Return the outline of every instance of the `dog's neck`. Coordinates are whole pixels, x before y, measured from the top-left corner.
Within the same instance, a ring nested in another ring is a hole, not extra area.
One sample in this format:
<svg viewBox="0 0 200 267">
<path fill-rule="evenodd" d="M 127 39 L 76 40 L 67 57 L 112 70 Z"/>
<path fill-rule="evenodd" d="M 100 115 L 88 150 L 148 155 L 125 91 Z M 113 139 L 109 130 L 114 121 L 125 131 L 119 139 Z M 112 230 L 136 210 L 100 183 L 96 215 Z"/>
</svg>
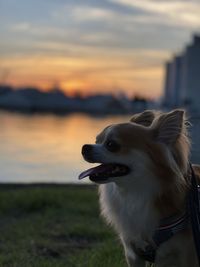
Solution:
<svg viewBox="0 0 200 267">
<path fill-rule="evenodd" d="M 129 177 L 126 179 L 119 179 L 118 181 L 100 186 L 101 200 L 102 212 L 109 222 L 114 225 L 119 233 L 123 232 L 123 236 L 128 239 L 130 238 L 140 246 L 140 241 L 149 240 L 159 225 L 161 220 L 171 216 L 178 215 L 185 209 L 185 204 L 187 192 L 187 185 L 184 181 L 181 173 L 176 174 L 172 173 L 175 176 L 171 177 L 171 183 L 165 183 L 167 177 L 163 177 L 163 184 L 159 184 L 160 178 L 158 175 L 150 170 L 144 170 L 144 172 L 137 175 L 137 177 Z"/>
<path fill-rule="evenodd" d="M 147 192 L 142 194 L 136 191 L 134 192 L 126 187 L 123 187 L 114 183 L 112 184 L 103 185 L 106 187 L 106 191 L 102 190 L 103 195 L 101 195 L 101 199 L 102 200 L 105 199 L 108 205 L 103 211 L 104 216 L 113 224 L 119 233 L 122 234 L 123 238 L 127 240 L 131 239 L 141 247 L 146 244 L 144 241 L 150 239 L 152 235 L 159 223 L 159 219 L 155 207 L 153 199 L 153 195 L 149 192 Z M 102 206 L 103 208 L 103 201 L 101 201 Z"/>
<path fill-rule="evenodd" d="M 135 202 L 134 205 L 145 206 L 148 202 L 148 206 L 152 208 L 154 213 L 158 216 L 159 220 L 176 215 L 182 214 L 186 207 L 187 196 L 188 190 L 188 186 L 187 177 L 183 178 L 182 174 L 180 173 L 178 174 L 174 174 L 173 180 L 171 180 L 175 182 L 168 184 L 162 184 L 161 187 L 163 188 L 158 188 L 154 185 L 151 184 L 145 185 L 140 184 L 134 185 L 130 183 L 117 182 L 116 187 L 119 193 L 122 198 L 133 198 Z M 154 177 L 154 180 L 158 180 L 158 177 Z"/>
<path fill-rule="evenodd" d="M 186 174 L 182 174 L 182 172 L 178 172 L 180 173 L 172 173 L 171 182 L 172 183 L 163 183 L 162 186 L 160 193 L 155 197 L 154 202 L 156 209 L 158 212 L 161 219 L 175 215 L 182 214 L 185 209 L 186 209 L 188 192 L 189 188 L 189 180 Z M 168 178 L 167 176 L 164 180 Z"/>
</svg>

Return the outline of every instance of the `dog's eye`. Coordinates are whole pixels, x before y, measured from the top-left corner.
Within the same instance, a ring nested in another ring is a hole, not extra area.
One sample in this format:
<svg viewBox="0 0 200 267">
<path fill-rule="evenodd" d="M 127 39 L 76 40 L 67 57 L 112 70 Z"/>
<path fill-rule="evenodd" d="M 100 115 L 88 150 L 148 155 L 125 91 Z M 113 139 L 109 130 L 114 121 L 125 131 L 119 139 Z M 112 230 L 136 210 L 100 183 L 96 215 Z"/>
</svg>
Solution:
<svg viewBox="0 0 200 267">
<path fill-rule="evenodd" d="M 120 146 L 116 141 L 110 140 L 105 143 L 107 144 L 105 144 L 107 149 L 111 152 L 115 152 L 119 151 L 120 147 Z"/>
</svg>

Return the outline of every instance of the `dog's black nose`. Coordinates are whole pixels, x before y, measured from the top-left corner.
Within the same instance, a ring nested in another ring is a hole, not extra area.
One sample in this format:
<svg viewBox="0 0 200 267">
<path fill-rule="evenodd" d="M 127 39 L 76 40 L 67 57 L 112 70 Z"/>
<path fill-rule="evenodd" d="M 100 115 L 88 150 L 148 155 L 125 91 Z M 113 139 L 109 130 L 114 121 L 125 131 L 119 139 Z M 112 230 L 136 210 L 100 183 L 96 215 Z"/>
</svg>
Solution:
<svg viewBox="0 0 200 267">
<path fill-rule="evenodd" d="M 82 155 L 84 155 L 92 151 L 92 145 L 86 144 L 84 146 L 83 144 L 82 151 Z"/>
</svg>

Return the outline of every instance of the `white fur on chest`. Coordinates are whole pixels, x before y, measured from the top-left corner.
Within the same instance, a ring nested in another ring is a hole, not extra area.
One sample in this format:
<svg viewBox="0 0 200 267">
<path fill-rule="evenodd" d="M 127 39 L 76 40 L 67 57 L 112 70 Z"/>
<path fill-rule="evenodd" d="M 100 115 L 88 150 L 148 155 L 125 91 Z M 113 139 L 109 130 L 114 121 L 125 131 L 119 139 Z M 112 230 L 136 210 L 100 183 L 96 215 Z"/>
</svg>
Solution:
<svg viewBox="0 0 200 267">
<path fill-rule="evenodd" d="M 134 242 L 135 245 L 141 248 L 146 246 L 146 240 L 150 241 L 153 233 L 154 232 L 158 222 L 157 218 L 156 213 L 152 207 L 152 202 L 149 195 L 145 194 L 147 192 L 143 192 L 143 194 L 138 194 L 129 192 L 125 192 L 121 191 L 115 183 L 108 183 L 110 184 L 101 185 L 99 190 L 100 192 L 100 202 L 102 214 L 110 224 L 114 226 L 120 237 L 124 242 Z"/>
</svg>

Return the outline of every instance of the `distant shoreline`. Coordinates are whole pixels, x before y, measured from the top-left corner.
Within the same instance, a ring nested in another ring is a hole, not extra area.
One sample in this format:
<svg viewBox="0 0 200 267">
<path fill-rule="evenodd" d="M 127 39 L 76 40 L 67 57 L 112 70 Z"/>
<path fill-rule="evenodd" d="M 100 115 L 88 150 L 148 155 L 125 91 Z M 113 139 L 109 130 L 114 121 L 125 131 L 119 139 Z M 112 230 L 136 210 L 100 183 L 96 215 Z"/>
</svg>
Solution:
<svg viewBox="0 0 200 267">
<path fill-rule="evenodd" d="M 77 188 L 88 188 L 95 187 L 98 185 L 92 184 L 88 184 L 82 183 L 84 184 L 68 183 L 11 183 L 1 183 L 0 181 L 0 190 L 5 189 L 9 189 L 26 188 L 34 188 L 38 187 L 43 188 L 50 187 L 55 188 L 59 188 L 63 187 L 72 188 L 76 187 Z"/>
<path fill-rule="evenodd" d="M 18 111 L 26 113 L 32 113 L 36 112 L 41 113 L 51 113 L 62 114 L 74 112 L 92 113 L 101 114 L 125 114 L 131 112 L 135 110 L 144 110 L 148 105 L 151 102 L 144 98 L 137 96 L 130 98 L 123 93 L 117 95 L 109 94 L 101 94 L 89 95 L 84 97 L 80 95 L 76 95 L 72 97 L 64 94 L 63 91 L 58 88 L 54 88 L 53 90 L 47 92 L 43 92 L 36 88 L 24 87 L 26 88 L 18 88 L 17 90 L 10 86 L 0 84 L 0 108 L 5 110 L 9 110 Z"/>
</svg>

